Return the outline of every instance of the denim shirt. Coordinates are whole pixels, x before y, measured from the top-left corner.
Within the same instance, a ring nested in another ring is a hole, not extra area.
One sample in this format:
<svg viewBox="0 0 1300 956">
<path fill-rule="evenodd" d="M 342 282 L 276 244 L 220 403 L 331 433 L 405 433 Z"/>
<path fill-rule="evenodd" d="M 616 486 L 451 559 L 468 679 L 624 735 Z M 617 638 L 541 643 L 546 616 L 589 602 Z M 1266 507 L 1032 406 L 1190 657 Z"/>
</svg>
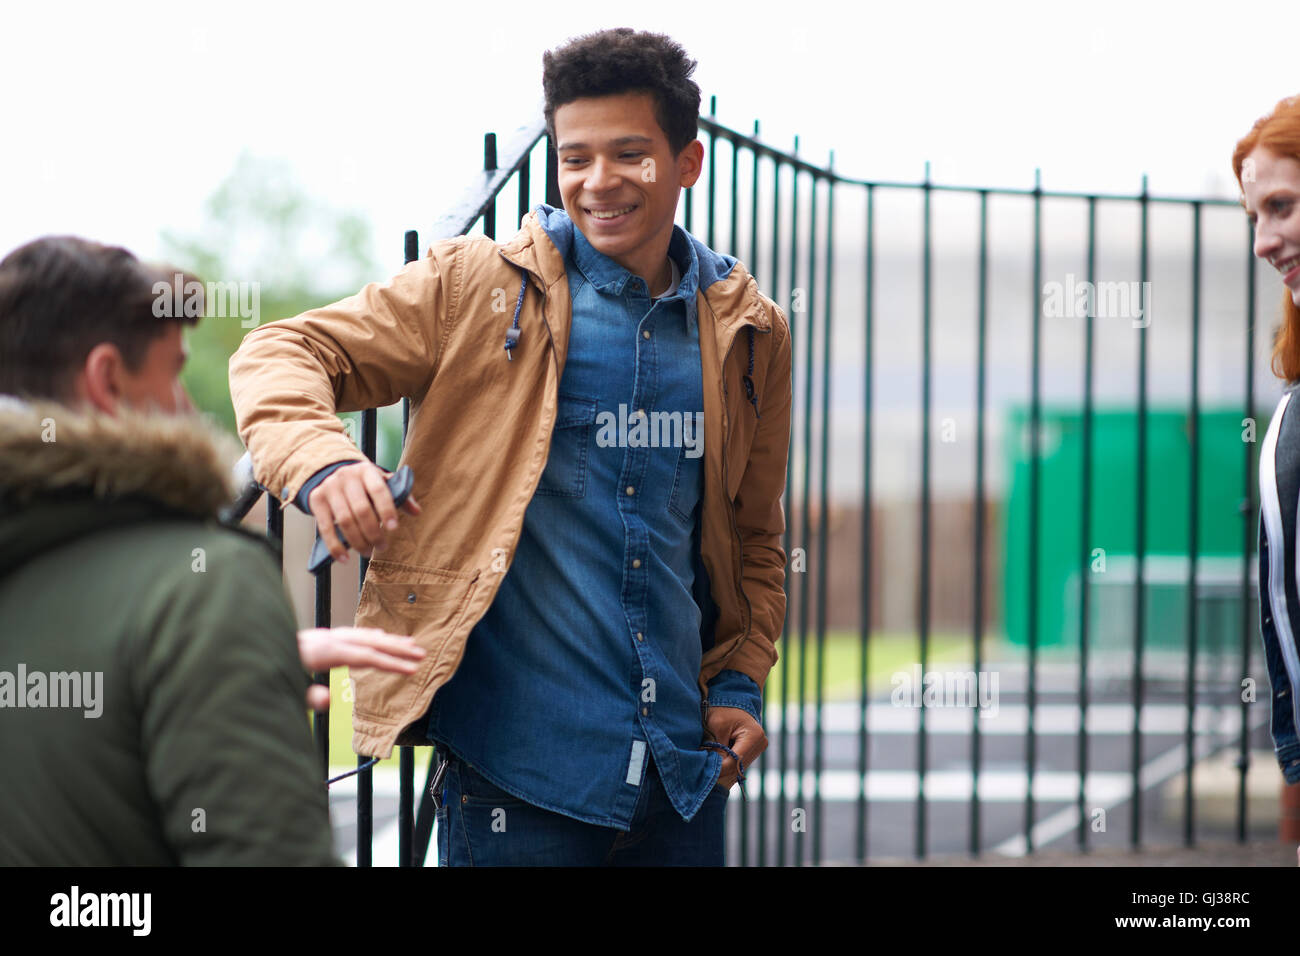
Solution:
<svg viewBox="0 0 1300 956">
<path fill-rule="evenodd" d="M 596 825 L 628 829 L 651 760 L 676 811 L 689 822 L 715 786 L 723 756 L 704 748 L 704 705 L 697 682 L 704 645 L 696 579 L 703 472 L 703 394 L 695 295 L 701 272 L 693 243 L 676 227 L 668 252 L 682 273 L 676 291 L 652 301 L 644 281 L 595 250 L 561 213 L 551 212 L 549 227 L 571 229 L 566 265 L 573 308 L 567 359 L 559 385 L 558 412 L 546 466 L 527 510 L 516 553 L 491 607 L 469 635 L 463 661 L 430 706 L 427 736 L 465 759 L 493 784 L 535 805 Z M 740 707 L 760 720 L 761 693 L 751 677 L 725 670 L 709 682 L 710 705 Z"/>
<path fill-rule="evenodd" d="M 1297 585 L 1297 514 L 1300 491 L 1300 416 L 1286 413 L 1295 390 L 1288 390 L 1282 397 L 1272 417 L 1261 449 L 1259 474 L 1261 491 L 1259 573 L 1261 632 L 1271 689 L 1271 731 L 1277 759 L 1288 784 L 1300 783 L 1300 738 L 1296 735 L 1300 722 L 1300 704 L 1295 695 L 1300 686 L 1300 661 L 1295 634 L 1300 622 L 1300 589 Z"/>
</svg>

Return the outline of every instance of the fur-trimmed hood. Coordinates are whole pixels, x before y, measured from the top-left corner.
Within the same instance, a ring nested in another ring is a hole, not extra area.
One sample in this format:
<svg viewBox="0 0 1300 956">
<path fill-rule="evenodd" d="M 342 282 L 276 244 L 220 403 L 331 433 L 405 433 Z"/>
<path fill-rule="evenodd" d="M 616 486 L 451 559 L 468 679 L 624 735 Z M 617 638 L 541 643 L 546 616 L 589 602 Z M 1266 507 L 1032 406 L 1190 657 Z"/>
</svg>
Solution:
<svg viewBox="0 0 1300 956">
<path fill-rule="evenodd" d="M 83 487 L 102 500 L 137 494 L 151 497 L 169 508 L 203 517 L 211 517 L 234 496 L 232 466 L 241 452 L 236 442 L 199 415 L 153 415 L 124 410 L 115 416 L 88 413 L 50 402 L 31 403 L 0 395 L 0 492 L 10 503 L 28 501 L 34 496 Z"/>
<path fill-rule="evenodd" d="M 119 521 L 124 508 L 136 519 L 160 511 L 203 520 L 214 519 L 234 494 L 231 465 L 241 452 L 238 443 L 200 415 L 163 415 L 124 411 L 114 416 L 86 412 L 53 402 L 26 402 L 10 396 L 0 396 L 0 573 L 36 553 Z"/>
</svg>

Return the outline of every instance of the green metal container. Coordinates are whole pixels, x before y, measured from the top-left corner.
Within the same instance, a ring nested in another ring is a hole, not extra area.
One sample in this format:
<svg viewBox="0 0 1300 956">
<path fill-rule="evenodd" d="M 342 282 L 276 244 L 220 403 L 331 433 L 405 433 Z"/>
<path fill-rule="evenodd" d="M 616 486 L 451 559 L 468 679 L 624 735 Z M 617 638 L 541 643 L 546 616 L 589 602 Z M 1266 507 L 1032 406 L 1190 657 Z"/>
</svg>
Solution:
<svg viewBox="0 0 1300 956">
<path fill-rule="evenodd" d="M 1093 410 L 1090 530 L 1082 541 L 1083 465 L 1083 413 L 1077 408 L 1044 408 L 1040 414 L 1040 488 L 1037 647 L 1079 647 L 1081 575 L 1088 574 L 1090 647 L 1131 647 L 1133 642 L 1137 519 L 1137 414 L 1133 408 Z M 1240 636 L 1244 504 L 1247 499 L 1243 442 L 1253 441 L 1254 455 L 1267 427 L 1267 416 L 1257 416 L 1254 427 L 1244 422 L 1240 409 L 1200 410 L 1198 521 L 1198 641 L 1208 647 Z M 1153 409 L 1147 415 L 1144 646 L 1182 648 L 1187 638 L 1191 417 L 1188 411 Z M 1009 487 L 1004 536 L 1004 620 L 1008 639 L 1015 644 L 1029 643 L 1030 425 L 1027 407 L 1013 407 L 1008 414 L 1004 445 Z M 1253 535 L 1258 511 L 1249 514 Z"/>
</svg>

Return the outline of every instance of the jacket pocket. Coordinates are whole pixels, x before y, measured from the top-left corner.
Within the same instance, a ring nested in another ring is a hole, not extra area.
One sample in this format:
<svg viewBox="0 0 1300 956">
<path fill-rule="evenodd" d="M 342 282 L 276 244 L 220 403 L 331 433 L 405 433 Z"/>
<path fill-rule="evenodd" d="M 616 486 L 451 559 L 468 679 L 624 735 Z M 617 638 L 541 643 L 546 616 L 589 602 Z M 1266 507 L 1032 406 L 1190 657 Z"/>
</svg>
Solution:
<svg viewBox="0 0 1300 956">
<path fill-rule="evenodd" d="M 694 520 L 695 512 L 702 494 L 702 468 L 703 456 L 690 457 L 686 453 L 690 450 L 683 445 L 679 450 L 677 465 L 668 507 L 670 512 L 681 522 L 690 525 Z"/>
<path fill-rule="evenodd" d="M 547 461 L 536 491 L 540 495 L 581 498 L 585 493 L 588 453 L 597 405 L 596 401 L 561 393 L 558 397 L 558 410 Z"/>
<path fill-rule="evenodd" d="M 461 626 L 466 609 L 475 591 L 479 575 L 477 571 L 421 568 L 380 560 L 371 560 L 356 612 L 357 626 L 381 628 L 396 634 L 414 636 L 427 653 L 419 662 L 415 674 L 398 674 L 360 667 L 349 668 L 357 687 L 355 713 L 396 719 L 408 713 L 437 672 L 448 671 L 453 665 L 447 646 L 450 638 Z"/>
</svg>

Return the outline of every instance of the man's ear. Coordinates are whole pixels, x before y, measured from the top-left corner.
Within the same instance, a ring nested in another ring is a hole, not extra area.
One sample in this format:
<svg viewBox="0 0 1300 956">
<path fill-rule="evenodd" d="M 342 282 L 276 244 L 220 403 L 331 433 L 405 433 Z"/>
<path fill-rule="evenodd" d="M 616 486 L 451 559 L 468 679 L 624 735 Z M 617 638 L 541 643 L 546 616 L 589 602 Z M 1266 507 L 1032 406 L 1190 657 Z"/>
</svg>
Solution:
<svg viewBox="0 0 1300 956">
<path fill-rule="evenodd" d="M 698 138 L 686 145 L 676 159 L 679 176 L 679 184 L 684 188 L 690 188 L 697 182 L 702 173 L 704 151 L 703 144 Z"/>
<path fill-rule="evenodd" d="M 114 414 L 123 400 L 123 375 L 126 371 L 124 359 L 116 345 L 108 342 L 102 342 L 93 347 L 87 356 L 73 383 L 73 391 L 78 400 L 110 415 Z"/>
</svg>

